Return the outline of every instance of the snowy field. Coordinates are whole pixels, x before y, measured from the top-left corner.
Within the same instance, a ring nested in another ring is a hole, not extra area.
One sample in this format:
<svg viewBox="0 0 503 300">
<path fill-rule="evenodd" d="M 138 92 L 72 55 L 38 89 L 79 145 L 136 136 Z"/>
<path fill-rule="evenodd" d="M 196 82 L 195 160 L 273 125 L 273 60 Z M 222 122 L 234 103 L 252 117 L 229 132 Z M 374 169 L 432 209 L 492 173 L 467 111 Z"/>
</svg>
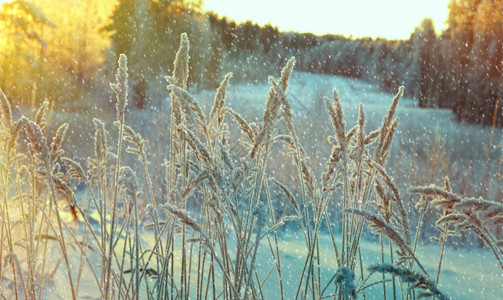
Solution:
<svg viewBox="0 0 503 300">
<path fill-rule="evenodd" d="M 439 284 L 439 288 L 451 298 L 460 300 L 483 299 L 499 299 L 503 291 L 503 275 L 491 252 L 486 249 L 458 249 L 446 248 Z M 294 299 L 300 272 L 304 263 L 307 250 L 302 235 L 291 232 L 284 232 L 278 236 L 282 267 L 285 295 L 285 299 Z M 333 251 L 331 239 L 327 234 L 321 234 L 320 239 L 320 265 L 322 277 L 322 282 L 326 283 L 337 270 L 337 265 Z M 418 245 L 418 258 L 432 276 L 436 273 L 440 251 L 440 245 Z M 257 268 L 261 271 L 260 275 L 263 279 L 274 265 L 267 239 L 263 239 L 257 255 Z M 378 238 L 371 240 L 362 240 L 362 259 L 370 264 L 380 262 L 380 251 Z M 84 270 L 79 291 L 79 299 L 100 299 L 94 288 L 96 283 L 89 272 Z M 63 272 L 59 272 L 55 278 L 46 282 L 46 288 L 54 293 L 53 295 L 65 295 L 70 298 L 67 282 Z M 276 299 L 279 293 L 276 269 L 275 268 L 263 288 L 264 299 Z M 379 284 L 366 289 L 366 299 L 382 299 L 382 285 Z M 144 244 L 153 245 L 154 237 L 153 232 L 146 230 L 141 234 Z M 368 283 L 381 280 L 380 274 L 374 274 Z M 229 235 L 229 248 L 235 247 L 233 237 Z M 99 264 L 99 258 L 91 256 L 92 262 Z M 327 296 L 333 291 L 333 283 L 327 291 Z M 74 264 L 78 263 L 78 257 L 74 257 Z M 197 266 L 197 262 L 195 258 L 192 265 Z M 388 289 L 392 288 L 391 283 L 387 283 Z M 196 273 L 193 269 L 193 278 L 196 278 Z M 216 276 L 221 280 L 221 276 L 217 272 Z M 49 300 L 54 296 L 47 295 Z M 195 286 L 196 282 L 191 283 Z"/>
<path fill-rule="evenodd" d="M 392 150 L 393 159 L 408 162 L 413 157 L 423 157 L 426 149 L 431 146 L 437 132 L 440 139 L 443 152 L 448 156 L 451 167 L 460 168 L 470 162 L 476 165 L 485 160 L 484 154 L 491 132 L 491 128 L 478 125 L 461 124 L 456 121 L 454 113 L 448 109 L 417 108 L 417 100 L 403 97 L 400 101 L 396 114 L 400 119 Z M 328 125 L 329 120 L 323 101 L 324 96 L 332 102 L 332 90 L 336 88 L 340 92 L 347 129 L 354 126 L 357 120 L 359 103 L 363 103 L 366 116 L 366 132 L 376 129 L 381 123 L 394 95 L 381 92 L 377 86 L 360 80 L 339 76 L 322 75 L 303 72 L 294 72 L 287 92 L 295 113 L 294 119 L 298 124 L 313 128 L 322 123 Z M 70 129 L 67 135 L 73 148 L 68 151 L 76 157 L 84 157 L 93 152 L 92 141 L 94 128 L 92 122 L 93 117 L 100 118 L 110 125 L 114 120 L 115 114 L 112 106 L 104 110 L 104 99 L 96 99 L 95 103 L 90 103 L 87 108 L 88 114 L 63 112 L 53 114 L 51 123 L 54 128 L 64 122 L 70 122 Z M 267 95 L 270 85 L 264 81 L 252 84 L 233 83 L 232 78 L 225 103 L 241 114 L 250 121 L 261 121 L 263 114 Z M 149 144 L 157 144 L 157 133 L 165 132 L 160 126 L 159 120 L 161 116 L 162 105 L 165 112 L 169 112 L 169 101 L 165 99 L 150 99 L 151 108 L 143 111 L 134 109 L 130 103 L 126 117 L 126 122 L 139 132 L 143 133 Z M 330 149 L 326 139 L 329 134 L 334 134 L 329 127 L 320 127 L 321 132 L 317 132 L 323 139 L 313 141 L 313 148 L 328 156 Z M 191 91 L 205 111 L 209 112 L 216 91 Z M 502 128 L 495 128 L 493 145 L 498 145 L 503 135 Z M 468 172 L 474 177 L 478 176 L 476 168 L 469 170 L 465 168 L 462 172 Z M 503 155 L 502 147 L 497 147 L 493 157 Z M 433 178 L 437 184 L 443 178 Z M 79 146 L 75 147 L 73 141 L 78 141 Z M 164 95 L 168 96 L 170 92 L 166 91 Z"/>
<path fill-rule="evenodd" d="M 485 127 L 459 124 L 455 121 L 453 113 L 449 110 L 429 109 L 417 109 L 415 99 L 402 98 L 397 113 L 400 118 L 400 123 L 390 164 L 394 166 L 393 160 L 399 160 L 402 165 L 414 157 L 418 157 L 437 131 L 442 142 L 443 150 L 450 153 L 448 164 L 464 165 L 465 161 L 481 161 L 491 129 Z M 393 96 L 379 91 L 375 86 L 355 79 L 297 72 L 293 74 L 288 91 L 297 118 L 311 122 L 325 122 L 329 120 L 321 101 L 323 97 L 331 98 L 332 88 L 340 89 L 347 126 L 353 126 L 356 122 L 359 103 L 363 103 L 368 121 L 366 131 L 374 130 L 380 124 Z M 463 247 L 456 250 L 449 247 L 446 251 L 439 286 L 443 291 L 454 299 L 498 299 L 503 293 L 503 275 L 490 250 L 477 248 Z M 304 256 L 307 251 L 301 234 L 297 235 L 287 229 L 280 236 L 280 249 L 284 274 L 284 282 L 287 300 L 295 296 L 298 273 L 304 262 Z M 261 120 L 266 96 L 269 89 L 269 84 L 232 84 L 232 79 L 227 98 L 227 104 L 245 116 Z M 91 124 L 84 124 L 85 120 L 90 123 L 91 111 L 89 116 L 78 116 L 68 113 L 55 114 L 52 119 L 52 124 L 70 123 L 70 129 L 76 120 L 79 128 L 69 133 L 71 140 L 90 141 L 79 145 L 78 151 L 92 153 L 92 135 L 87 136 L 81 132 L 92 132 Z M 320 239 L 321 243 L 320 264 L 323 278 L 322 282 L 327 282 L 338 268 L 333 254 L 325 249 L 332 249 L 329 235 L 323 235 Z M 130 110 L 127 117 L 128 123 L 135 129 L 147 133 L 158 125 L 152 114 L 159 111 L 134 111 Z M 436 273 L 440 251 L 440 245 L 432 244 L 418 246 L 418 256 L 432 276 Z M 380 263 L 380 251 L 378 239 L 370 240 L 368 236 L 362 243 L 362 255 L 368 263 Z M 263 240 L 258 255 L 257 265 L 269 266 L 273 265 L 267 240 Z M 276 273 L 272 272 L 271 278 L 264 287 L 264 299 L 274 299 L 278 292 Z M 197 101 L 208 111 L 214 96 L 214 91 L 195 92 Z M 325 140 L 313 140 L 314 147 L 322 150 L 311 155 L 324 155 L 325 159 L 330 152 L 325 138 L 332 132 L 320 132 Z M 87 288 L 94 282 L 84 276 L 79 294 L 85 299 L 97 299 L 98 295 Z M 382 299 L 382 285 L 376 285 L 367 290 L 367 299 Z M 54 278 L 53 282 L 55 291 L 65 293 L 66 280 Z M 146 244 L 152 243 L 152 233 L 146 229 L 142 236 Z M 496 144 L 501 139 L 502 131 L 496 128 L 495 135 Z M 465 169 L 472 176 L 478 176 L 477 170 Z M 430 178 L 431 182 L 438 183 L 443 178 Z M 319 114 L 319 118 L 308 118 L 314 114 Z M 107 113 L 101 113 L 102 118 L 107 119 Z M 110 121 L 115 117 L 110 113 Z M 406 177 L 397 180 L 407 181 Z M 64 283 L 58 287 L 58 282 Z"/>
</svg>

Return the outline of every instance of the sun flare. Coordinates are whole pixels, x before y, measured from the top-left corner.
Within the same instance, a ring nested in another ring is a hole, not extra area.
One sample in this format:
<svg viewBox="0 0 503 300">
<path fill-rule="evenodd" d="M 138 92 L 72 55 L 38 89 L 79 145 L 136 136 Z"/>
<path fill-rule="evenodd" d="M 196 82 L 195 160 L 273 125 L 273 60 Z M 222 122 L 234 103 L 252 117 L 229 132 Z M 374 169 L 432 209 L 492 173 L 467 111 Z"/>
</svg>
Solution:
<svg viewBox="0 0 503 300">
<path fill-rule="evenodd" d="M 5 3 L 12 2 L 12 0 L 0 0 L 0 8 L 2 4 L 3 5 Z"/>
<path fill-rule="evenodd" d="M 214 11 L 218 14 L 240 22 L 251 20 L 262 25 L 270 23 L 274 26 L 278 26 L 281 31 L 311 32 L 318 35 L 331 34 L 342 34 L 346 36 L 361 37 L 382 37 L 390 39 L 407 39 L 416 26 L 426 17 L 431 17 L 438 32 L 445 28 L 445 21 L 447 16 L 449 0 L 416 0 L 412 1 L 396 0 L 377 1 L 371 0 L 356 0 L 352 1 L 334 0 L 316 0 L 310 1 L 294 0 L 287 2 L 280 0 L 237 1 L 233 0 L 205 0 L 205 9 Z"/>
<path fill-rule="evenodd" d="M 445 0 L 179 0 L 0 0 L 0 299 L 218 299 L 377 299 L 434 297 L 438 299 L 500 299 L 503 275 L 503 84 L 503 0 L 450 0 L 448 9 L 437 16 L 437 4 L 445 8 Z"/>
</svg>

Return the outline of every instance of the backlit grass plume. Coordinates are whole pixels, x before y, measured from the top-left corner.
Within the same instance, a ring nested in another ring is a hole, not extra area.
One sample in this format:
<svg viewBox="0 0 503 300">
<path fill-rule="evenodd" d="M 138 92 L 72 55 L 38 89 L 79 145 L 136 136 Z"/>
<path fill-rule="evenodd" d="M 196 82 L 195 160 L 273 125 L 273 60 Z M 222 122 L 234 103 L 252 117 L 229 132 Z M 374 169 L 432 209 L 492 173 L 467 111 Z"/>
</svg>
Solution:
<svg viewBox="0 0 503 300">
<path fill-rule="evenodd" d="M 436 223 L 439 228 L 451 226 L 455 229 L 458 234 L 465 232 L 472 232 L 479 236 L 492 251 L 502 270 L 503 270 L 503 242 L 497 238 L 496 231 L 502 228 L 503 224 L 503 205 L 500 203 L 486 200 L 482 198 L 466 198 L 449 191 L 445 189 L 434 185 L 420 187 L 413 187 L 409 188 L 409 193 L 419 194 L 423 196 L 422 199 L 431 199 L 431 205 L 442 213 Z"/>
<path fill-rule="evenodd" d="M 127 105 L 128 97 L 128 75 L 127 58 L 125 54 L 120 54 L 118 62 L 119 65 L 117 70 L 116 77 L 116 83 L 111 83 L 110 85 L 112 89 L 116 95 L 116 111 L 118 120 L 122 120 L 124 117 L 124 112 Z"/>
<path fill-rule="evenodd" d="M 442 300 L 446 300 L 451 299 L 440 291 L 434 282 L 423 274 L 417 272 L 409 269 L 402 268 L 398 266 L 389 264 L 379 264 L 377 265 L 373 265 L 368 268 L 370 272 L 388 273 L 394 276 L 398 277 L 405 283 L 409 284 L 408 289 L 419 289 L 422 291 L 417 294 L 418 298 L 430 297 L 432 296 L 437 297 Z"/>
<path fill-rule="evenodd" d="M 291 79 L 296 60 L 290 57 L 279 73 L 267 77 L 269 86 L 262 116 L 252 119 L 227 99 L 230 90 L 232 73 L 226 73 L 208 106 L 188 84 L 190 55 L 196 57 L 186 34 L 182 34 L 166 93 L 171 111 L 153 110 L 144 113 L 159 128 L 158 134 L 149 132 L 141 120 L 127 123 L 125 116 L 128 100 L 128 59 L 123 53 L 119 56 L 115 82 L 110 85 L 116 96 L 116 121 L 89 119 L 94 147 L 88 157 L 64 157 L 72 125 L 65 123 L 57 128 L 50 123 L 50 103 L 45 101 L 32 119 L 13 115 L 9 101 L 0 89 L 0 285 L 0 299 L 44 299 L 53 297 L 53 281 L 59 290 L 69 290 L 62 297 L 83 298 L 87 288 L 103 299 L 267 299 L 272 295 L 279 299 L 326 299 L 389 298 L 417 299 L 421 297 L 448 298 L 438 287 L 444 253 L 449 249 L 447 241 L 451 236 L 473 232 L 490 248 L 503 270 L 503 206 L 500 202 L 462 196 L 452 192 L 447 179 L 443 186 L 411 187 L 408 192 L 421 195 L 418 222 L 386 164 L 399 126 L 398 105 L 404 90 L 401 86 L 393 98 L 381 124 L 372 123 L 372 115 L 360 103 L 355 120 L 348 120 L 343 100 L 337 89 L 327 90 L 333 96 L 325 101 L 326 115 L 316 113 L 315 119 L 304 119 L 292 102 Z M 429 275 L 419 237 L 431 211 L 438 211 L 436 225 L 442 247 L 435 280 Z M 376 255 L 368 255 L 368 243 L 376 242 Z M 411 236 L 411 224 L 417 224 L 415 237 Z M 297 236 L 292 242 L 288 237 L 290 230 Z M 68 211 L 78 218 L 67 220 Z M 325 122 L 329 128 L 314 126 Z"/>
<path fill-rule="evenodd" d="M 0 89 L 1 114 L 3 121 L 3 122 L 9 129 L 12 125 L 12 114 L 11 107 L 9 101 L 3 91 Z"/>
<path fill-rule="evenodd" d="M 180 37 L 180 46 L 175 58 L 172 78 L 174 79 L 174 84 L 179 87 L 183 89 L 187 89 L 187 83 L 189 75 L 189 65 L 188 65 L 190 57 L 189 54 L 189 41 L 186 33 L 182 33 Z"/>
</svg>

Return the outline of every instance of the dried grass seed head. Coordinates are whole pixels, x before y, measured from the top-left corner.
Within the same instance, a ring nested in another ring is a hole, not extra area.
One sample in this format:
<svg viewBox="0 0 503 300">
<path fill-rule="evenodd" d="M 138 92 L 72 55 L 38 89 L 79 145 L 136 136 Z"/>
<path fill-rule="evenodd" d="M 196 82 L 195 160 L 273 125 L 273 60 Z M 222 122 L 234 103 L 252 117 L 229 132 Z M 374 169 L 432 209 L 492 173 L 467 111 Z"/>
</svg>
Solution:
<svg viewBox="0 0 503 300">
<path fill-rule="evenodd" d="M 76 179 L 81 181 L 85 181 L 86 179 L 86 174 L 82 166 L 77 162 L 69 158 L 63 157 L 62 160 L 64 164 L 68 167 L 68 169 L 67 173 L 72 177 Z"/>
<path fill-rule="evenodd" d="M 287 95 L 275 81 L 274 77 L 270 76 L 268 79 L 273 88 L 276 93 L 276 96 L 279 100 L 283 107 L 283 115 L 285 119 L 287 126 L 288 129 L 294 138 L 296 137 L 294 127 L 292 116 L 293 115 L 292 110 L 292 108 L 287 98 Z"/>
<path fill-rule="evenodd" d="M 168 204 L 161 205 L 164 209 L 168 210 L 168 212 L 172 214 L 176 217 L 177 217 L 180 222 L 187 225 L 195 231 L 201 234 L 203 234 L 203 232 L 201 228 L 197 222 L 193 218 L 189 216 L 187 212 L 184 210 L 179 209 L 172 205 Z"/>
<path fill-rule="evenodd" d="M 385 233 L 398 247 L 404 249 L 407 253 L 412 254 L 412 252 L 408 244 L 398 232 L 397 230 L 388 224 L 379 216 L 366 210 L 353 208 L 351 209 L 344 209 L 344 213 L 356 214 L 364 218 L 371 223 L 371 227 L 375 229 L 373 233 L 377 234 L 381 232 Z"/>
<path fill-rule="evenodd" d="M 296 61 L 295 57 L 292 56 L 287 62 L 284 68 L 282 69 L 280 77 L 279 84 L 282 90 L 285 91 L 288 87 L 289 81 L 295 65 Z"/>
<path fill-rule="evenodd" d="M 369 267 L 368 270 L 372 273 L 376 272 L 383 273 L 389 273 L 394 276 L 398 276 L 403 281 L 407 283 L 411 283 L 409 289 L 420 288 L 424 290 L 423 295 L 419 294 L 420 298 L 424 297 L 435 296 L 442 300 L 451 299 L 440 291 L 434 281 L 424 275 L 413 270 L 408 269 L 392 264 L 377 264 Z"/>
<path fill-rule="evenodd" d="M 108 150 L 107 137 L 105 128 L 105 124 L 100 120 L 94 117 L 93 121 L 95 128 L 95 154 L 96 158 L 101 161 L 105 161 L 106 159 L 107 154 Z"/>
<path fill-rule="evenodd" d="M 341 159 L 345 159 L 347 145 L 346 138 L 342 116 L 342 109 L 338 110 L 329 102 L 327 98 L 325 98 L 325 102 L 326 108 L 331 119 L 332 125 L 335 130 L 335 137 L 337 144 L 341 151 Z M 334 90 L 334 100 L 339 97 L 335 89 Z"/>
<path fill-rule="evenodd" d="M 272 177 L 268 180 L 271 180 L 274 184 L 278 186 L 278 187 L 284 194 L 289 203 L 290 203 L 298 215 L 300 212 L 300 211 L 294 196 L 293 195 L 290 191 L 287 186 L 282 183 L 275 178 L 273 177 Z"/>
<path fill-rule="evenodd" d="M 213 160 L 211 156 L 210 157 L 210 153 L 194 132 L 183 125 L 179 125 L 178 130 L 183 132 L 184 134 L 185 132 L 185 138 L 191 147 L 195 152 L 197 158 L 202 160 L 211 165 L 213 165 Z"/>
<path fill-rule="evenodd" d="M 35 123 L 39 125 L 43 132 L 47 125 L 47 115 L 49 111 L 49 103 L 48 101 L 44 101 L 37 111 L 37 112 L 35 116 Z"/>
<path fill-rule="evenodd" d="M 389 133 L 389 129 L 390 123 L 391 123 L 397 108 L 399 101 L 399 100 L 403 95 L 404 91 L 404 87 L 400 85 L 399 90 L 395 96 L 394 97 L 386 115 L 384 117 L 380 132 L 380 140 L 376 155 L 377 154 L 382 154 L 383 145 L 386 141 L 386 137 Z"/>
<path fill-rule="evenodd" d="M 12 124 L 12 114 L 10 102 L 0 87 L 0 91 L 1 111 L 1 115 L 5 122 L 4 122 L 7 128 L 11 128 Z"/>
<path fill-rule="evenodd" d="M 245 118 L 241 116 L 241 115 L 230 108 L 226 107 L 227 108 L 224 108 L 225 113 L 227 113 L 231 115 L 239 126 L 242 131 L 246 134 L 251 142 L 254 142 L 255 138 L 254 130 L 252 128 L 245 119 Z"/>
<path fill-rule="evenodd" d="M 118 66 L 116 74 L 116 83 L 111 83 L 110 86 L 116 94 L 116 111 L 118 120 L 123 120 L 124 116 L 125 108 L 127 106 L 128 90 L 128 77 L 127 56 L 124 54 L 120 54 L 118 62 Z"/>
<path fill-rule="evenodd" d="M 400 86 L 398 91 L 396 95 L 394 97 L 392 101 L 392 103 L 389 109 L 388 114 L 390 116 L 390 120 L 393 117 L 395 112 L 398 105 L 399 99 L 403 96 L 405 87 L 404 86 Z"/>
<path fill-rule="evenodd" d="M 205 179 L 210 176 L 209 172 L 207 170 L 203 170 L 196 176 L 191 177 L 187 186 L 181 195 L 182 199 L 187 199 L 192 193 L 197 186 L 198 185 Z"/>
<path fill-rule="evenodd" d="M 50 152 L 52 161 L 55 161 L 63 154 L 62 145 L 64 141 L 69 125 L 68 123 L 63 123 L 58 129 L 55 136 L 53 137 L 53 141 L 51 144 L 51 148 Z"/>
<path fill-rule="evenodd" d="M 221 123 L 223 114 L 222 109 L 225 103 L 227 90 L 228 90 L 230 80 L 232 77 L 232 72 L 228 72 L 225 76 L 223 80 L 217 90 L 215 96 L 211 110 L 209 116 L 209 120 L 210 124 L 214 119 L 216 117 L 219 125 Z"/>
<path fill-rule="evenodd" d="M 370 145 L 374 143 L 375 143 L 380 135 L 380 129 L 378 129 L 371 132 L 367 135 L 366 134 L 365 141 L 365 145 Z"/>
<path fill-rule="evenodd" d="M 444 178 L 444 188 L 445 190 L 450 192 L 451 191 L 452 191 L 449 178 L 450 177 L 446 176 Z"/>
<path fill-rule="evenodd" d="M 335 110 L 339 126 L 341 127 L 342 131 L 345 131 L 345 123 L 343 119 L 343 111 L 341 103 L 340 93 L 339 90 L 335 89 L 333 91 L 333 106 Z"/>
<path fill-rule="evenodd" d="M 362 103 L 361 102 L 359 107 L 358 122 L 358 126 L 357 124 L 358 132 L 358 146 L 360 149 L 359 157 L 361 157 L 365 143 L 365 132 L 364 128 L 365 124 L 365 114 Z"/>
<path fill-rule="evenodd" d="M 47 145 L 47 141 L 43 134 L 40 126 L 36 123 L 30 120 L 29 120 L 24 128 L 30 146 L 34 154 L 38 156 L 43 160 L 48 159 L 49 149 Z"/>
<path fill-rule="evenodd" d="M 10 130 L 10 135 L 8 144 L 7 153 L 12 153 L 15 149 L 18 137 L 19 137 L 19 133 L 26 125 L 28 121 L 28 119 L 24 116 L 21 117 L 21 118 L 14 122 Z"/>
<path fill-rule="evenodd" d="M 360 103 L 359 107 L 358 120 L 358 125 L 359 125 L 361 129 L 363 129 L 365 122 L 365 113 L 363 103 Z"/>
<path fill-rule="evenodd" d="M 274 87 L 271 87 L 268 94 L 266 104 L 263 120 L 263 127 L 255 140 L 254 146 L 250 152 L 250 158 L 253 159 L 261 143 L 265 145 L 269 143 L 269 139 L 273 129 L 274 123 L 278 116 L 278 112 L 281 105 L 280 99 L 278 99 Z M 288 82 L 292 73 L 295 61 L 293 56 L 287 63 L 281 72 L 280 81 L 279 79 L 281 89 L 285 91 L 288 86 Z"/>
<path fill-rule="evenodd" d="M 135 172 L 128 166 L 123 166 L 120 171 L 120 175 L 118 183 L 119 187 L 120 185 L 124 190 L 125 192 L 131 200 L 135 201 L 138 191 L 139 191 Z"/>
<path fill-rule="evenodd" d="M 204 114 L 192 95 L 191 95 L 185 90 L 175 85 L 169 85 L 167 88 L 172 91 L 172 94 L 178 101 L 175 102 L 182 106 L 182 111 L 188 124 L 196 126 L 198 122 L 205 132 L 206 130 L 206 123 Z M 196 120 L 194 120 L 193 114 L 195 114 Z"/>
<path fill-rule="evenodd" d="M 174 80 L 175 85 L 183 89 L 187 89 L 187 83 L 189 75 L 189 58 L 190 60 L 189 51 L 189 40 L 186 33 L 182 33 L 180 37 L 180 46 L 175 58 L 174 63 L 174 67 L 172 77 Z"/>
</svg>

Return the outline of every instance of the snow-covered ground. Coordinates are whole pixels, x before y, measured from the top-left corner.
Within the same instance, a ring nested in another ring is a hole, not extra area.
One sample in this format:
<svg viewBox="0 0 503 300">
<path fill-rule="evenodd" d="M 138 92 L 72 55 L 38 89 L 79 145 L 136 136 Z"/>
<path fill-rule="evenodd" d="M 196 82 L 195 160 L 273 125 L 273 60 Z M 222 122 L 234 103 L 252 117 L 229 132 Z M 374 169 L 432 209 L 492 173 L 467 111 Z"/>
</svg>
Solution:
<svg viewBox="0 0 503 300">
<path fill-rule="evenodd" d="M 451 163 L 457 161 L 460 165 L 469 160 L 475 160 L 484 155 L 484 146 L 488 141 L 491 129 L 481 126 L 457 124 L 452 111 L 435 109 L 418 109 L 414 99 L 403 98 L 396 113 L 400 118 L 400 124 L 394 143 L 395 151 L 405 158 L 424 151 L 425 145 L 437 130 L 450 155 Z M 298 119 L 317 110 L 321 104 L 320 118 L 327 119 L 324 107 L 319 101 L 325 96 L 331 99 L 332 88 L 340 90 L 347 126 L 353 126 L 356 122 L 360 102 L 364 103 L 367 119 L 367 132 L 375 128 L 380 124 L 393 96 L 380 91 L 373 85 L 355 79 L 297 72 L 293 73 L 288 93 Z M 445 255 L 439 284 L 441 289 L 454 299 L 498 299 L 503 293 L 503 274 L 490 251 L 486 249 L 470 248 L 456 250 L 448 248 Z M 283 233 L 280 237 L 280 250 L 282 254 L 283 276 L 287 300 L 295 296 L 299 271 L 302 267 L 306 250 L 301 234 Z M 265 83 L 261 84 L 233 84 L 232 79 L 227 98 L 227 104 L 246 116 L 261 120 L 269 85 Z M 328 281 L 337 268 L 329 236 L 321 235 L 320 262 L 323 280 Z M 436 273 L 440 248 L 437 244 L 429 244 L 418 247 L 418 256 L 432 276 Z M 130 111 L 127 120 L 133 128 L 140 131 L 143 126 L 149 128 L 155 126 L 151 113 L 145 112 Z M 379 243 L 374 240 L 363 240 L 362 245 L 362 255 L 368 263 L 380 261 Z M 264 243 L 259 252 L 257 266 L 265 266 L 266 273 L 273 264 L 268 246 Z M 266 299 L 274 299 L 279 293 L 274 271 L 264 289 Z M 196 98 L 207 111 L 211 108 L 214 91 L 196 93 Z M 92 278 L 84 278 L 82 282 L 81 295 L 90 298 L 100 297 L 94 291 L 87 291 L 93 284 Z M 367 292 L 367 299 L 382 299 L 381 285 L 370 288 Z M 56 114 L 51 122 L 69 122 L 72 129 L 72 114 Z M 79 128 L 68 133 L 71 140 L 89 138 Z M 62 278 L 53 280 L 54 288 L 60 292 L 64 292 L 67 282 Z M 92 142 L 82 145 L 82 151 L 92 154 Z M 502 133 L 500 129 L 495 129 L 495 141 L 501 140 Z M 148 244 L 149 231 L 142 235 Z M 437 183 L 441 178 L 430 178 Z M 477 174 L 474 170 L 465 170 L 470 173 Z M 92 114 L 86 120 L 91 123 Z M 325 137 L 334 133 L 326 132 Z M 311 122 L 319 122 L 317 118 Z M 56 287 L 60 281 L 62 286 Z"/>
<path fill-rule="evenodd" d="M 411 156 L 417 156 L 425 151 L 425 145 L 431 145 L 436 131 L 443 146 L 442 150 L 448 153 L 450 167 L 463 166 L 469 161 L 475 162 L 484 160 L 485 145 L 489 142 L 491 128 L 475 125 L 460 124 L 456 121 L 454 113 L 447 109 L 421 109 L 417 107 L 417 100 L 403 97 L 400 102 L 396 115 L 400 118 L 398 130 L 394 140 L 394 153 L 391 159 L 409 161 Z M 287 91 L 298 118 L 315 110 L 322 97 L 328 97 L 331 102 L 333 88 L 339 90 L 344 110 L 345 121 L 348 127 L 355 125 L 357 120 L 359 103 L 363 103 L 366 114 L 366 127 L 367 133 L 380 125 L 394 95 L 382 92 L 376 86 L 363 81 L 345 77 L 324 75 L 301 72 L 294 72 Z M 476 248 L 454 249 L 448 248 L 445 255 L 439 283 L 440 288 L 454 299 L 496 299 L 503 294 L 503 274 L 490 250 Z M 227 98 L 227 104 L 244 114 L 250 113 L 260 121 L 270 84 L 239 84 L 235 85 L 231 84 Z M 306 251 L 301 235 L 287 234 L 282 236 L 281 250 L 285 282 L 292 278 L 293 286 L 286 284 L 285 291 L 295 293 L 298 271 L 304 262 L 303 258 Z M 418 256 L 433 277 L 436 273 L 441 248 L 434 243 L 418 247 Z M 337 267 L 332 251 L 332 247 L 328 236 L 321 237 L 324 255 L 320 254 L 323 273 L 327 280 L 332 276 Z M 379 241 L 362 241 L 362 255 L 366 257 L 368 262 L 378 263 L 380 259 Z M 367 299 L 382 299 L 382 290 L 380 285 L 368 289 Z M 262 251 L 260 263 L 268 266 L 272 264 L 267 245 Z M 270 288 L 266 290 L 271 300 L 279 292 L 272 280 Z M 503 130 L 496 128 L 494 134 L 496 145 L 503 136 Z M 213 93 L 201 93 L 207 105 L 211 105 Z M 320 119 L 313 119 L 312 122 L 317 122 L 322 118 L 329 119 L 322 104 Z M 480 176 L 477 170 L 461 170 L 470 176 Z M 441 182 L 443 178 L 430 178 L 432 184 Z M 501 149 L 497 149 L 495 156 L 501 156 Z M 325 137 L 333 132 L 326 132 Z M 290 294 L 287 298 L 295 297 Z M 326 141 L 316 141 L 322 143 Z"/>
<path fill-rule="evenodd" d="M 488 164 L 497 165 L 498 160 L 503 154 L 500 142 L 503 137 L 503 130 L 495 127 L 493 145 L 495 150 L 489 159 L 486 155 L 491 133 L 491 127 L 459 123 L 451 109 L 417 108 L 417 100 L 406 97 L 401 97 L 395 116 L 399 117 L 399 125 L 393 141 L 388 167 L 393 175 L 403 182 L 397 183 L 403 187 L 413 184 L 442 184 L 444 176 L 449 176 L 454 187 L 459 189 L 454 191 L 472 196 L 484 196 L 496 194 L 497 190 L 486 191 L 487 186 L 482 182 L 486 175 L 486 171 L 490 170 L 489 174 L 501 176 L 501 168 L 487 168 Z M 331 146 L 326 142 L 326 136 L 334 134 L 323 102 L 325 96 L 332 102 L 333 89 L 339 90 L 343 106 L 346 128 L 351 128 L 357 121 L 359 104 L 363 102 L 366 119 L 365 131 L 369 132 L 380 126 L 394 95 L 380 91 L 377 86 L 360 80 L 339 76 L 322 75 L 303 72 L 294 72 L 287 92 L 295 113 L 295 118 L 300 126 L 297 131 L 306 136 L 302 144 L 309 144 L 312 150 L 307 150 L 312 159 L 320 159 L 323 163 L 330 153 Z M 270 86 L 266 83 L 250 84 L 235 84 L 231 83 L 226 103 L 239 112 L 261 121 L 268 90 Z M 214 92 L 204 92 L 199 95 L 203 105 L 210 108 Z M 402 167 L 409 167 L 413 165 L 421 167 L 418 173 L 412 174 Z M 443 164 L 435 166 L 438 170 L 430 170 L 430 161 L 436 158 Z M 324 131 L 314 136 L 306 127 Z M 432 154 L 435 147 L 440 152 Z M 324 122 L 327 126 L 315 126 Z M 465 186 L 461 186 L 461 181 L 465 181 Z"/>
<path fill-rule="evenodd" d="M 447 247 L 444 258 L 439 283 L 439 289 L 453 299 L 465 300 L 480 299 L 500 299 L 503 292 L 503 273 L 490 252 L 485 249 L 454 249 Z M 302 235 L 291 232 L 279 234 L 279 248 L 281 259 L 285 299 L 294 299 L 301 270 L 304 264 L 307 251 Z M 323 233 L 320 237 L 320 262 L 322 285 L 326 284 L 338 269 L 330 237 Z M 435 276 L 438 265 L 438 260 L 440 253 L 440 246 L 431 244 L 429 245 L 419 245 L 417 253 L 420 261 L 431 275 Z M 263 239 L 257 255 L 256 265 L 260 275 L 263 279 L 274 265 L 267 239 Z M 53 295 L 71 297 L 65 272 L 58 272 L 55 278 L 46 281 L 46 288 L 49 292 L 48 300 Z M 84 269 L 79 290 L 79 299 L 99 299 L 99 294 L 94 280 L 90 272 Z M 379 239 L 361 241 L 362 259 L 368 265 L 380 262 L 380 256 Z M 275 267 L 263 289 L 264 299 L 276 299 L 279 295 L 279 289 L 277 273 Z M 366 289 L 366 299 L 382 299 L 382 285 L 379 284 Z M 152 245 L 154 239 L 152 231 L 146 231 L 141 234 L 144 243 Z M 96 269 L 100 259 L 90 252 L 90 257 Z M 374 274 L 368 283 L 376 282 L 382 279 L 380 274 Z M 236 246 L 231 235 L 229 235 L 228 245 L 231 249 Z M 220 273 L 215 273 L 217 284 L 222 280 Z M 334 287 L 332 282 L 326 295 L 330 294 Z M 192 270 L 192 276 L 195 286 L 196 271 Z M 78 265 L 79 257 L 75 256 L 73 264 Z M 388 294 L 391 288 L 391 283 L 387 283 Z M 193 266 L 197 266 L 197 260 L 193 259 Z M 365 277 L 368 272 L 364 271 Z M 336 240 L 339 245 L 340 240 Z"/>
</svg>

